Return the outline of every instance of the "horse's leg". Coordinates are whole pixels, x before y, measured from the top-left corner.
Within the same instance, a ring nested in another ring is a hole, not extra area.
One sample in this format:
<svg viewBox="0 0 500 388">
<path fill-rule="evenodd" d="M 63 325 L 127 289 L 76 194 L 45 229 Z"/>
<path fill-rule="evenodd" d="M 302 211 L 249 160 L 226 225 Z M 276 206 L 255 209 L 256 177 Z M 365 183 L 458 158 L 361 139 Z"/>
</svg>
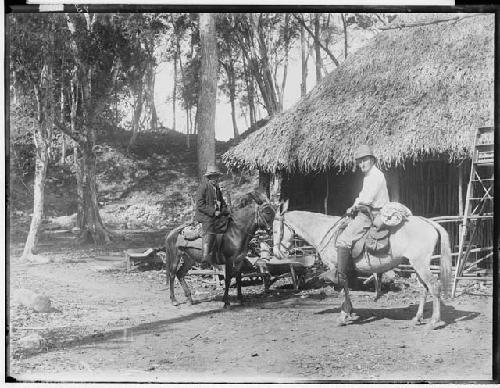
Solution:
<svg viewBox="0 0 500 388">
<path fill-rule="evenodd" d="M 174 287 L 175 285 L 175 279 L 177 271 L 178 261 L 179 263 L 180 252 L 177 251 L 175 256 L 170 263 L 167 264 L 167 271 L 168 271 L 166 279 L 169 283 L 170 291 L 170 298 L 172 305 L 176 306 L 179 304 L 175 297 Z"/>
<path fill-rule="evenodd" d="M 381 297 L 382 293 L 381 289 L 382 283 L 382 274 L 378 273 L 377 272 L 374 276 L 375 292 L 376 294 L 374 298 L 374 301 L 376 301 Z"/>
<path fill-rule="evenodd" d="M 181 268 L 178 269 L 177 273 L 177 277 L 183 289 L 185 295 L 187 299 L 187 303 L 191 305 L 192 304 L 194 304 L 190 290 L 185 279 L 185 276 L 191 267 L 191 264 L 185 261 L 182 265 Z"/>
<path fill-rule="evenodd" d="M 416 273 L 417 278 L 418 280 L 422 286 L 423 290 L 419 304 L 418 310 L 415 316 L 412 320 L 415 325 L 417 325 L 423 323 L 423 317 L 424 307 L 426 302 L 428 290 L 428 288 L 425 282 L 423 281 L 418 273 Z"/>
<path fill-rule="evenodd" d="M 441 319 L 440 309 L 441 305 L 440 296 L 440 285 L 437 279 L 430 270 L 430 260 L 426 260 L 427 266 L 422 262 L 414 262 L 410 261 L 421 280 L 427 287 L 427 288 L 433 297 L 433 313 L 430 322 L 426 325 L 430 329 L 435 329 L 444 326 L 445 324 Z M 425 302 L 422 297 L 421 304 L 423 313 L 423 305 Z M 420 305 L 419 308 L 420 311 Z"/>
<path fill-rule="evenodd" d="M 344 300 L 341 306 L 341 310 L 340 315 L 338 319 L 338 326 L 346 326 L 351 319 L 355 319 L 358 317 L 351 314 L 353 309 L 349 294 L 348 280 L 344 278 L 343 282 L 344 296 Z"/>
<path fill-rule="evenodd" d="M 229 260 L 226 261 L 225 270 L 225 287 L 223 299 L 224 303 L 224 308 L 228 308 L 230 305 L 229 299 L 229 295 L 228 295 L 232 277 L 232 262 Z"/>
<path fill-rule="evenodd" d="M 241 271 L 236 273 L 237 291 L 237 297 L 240 304 L 243 304 L 243 298 L 241 285 L 242 277 Z"/>
</svg>

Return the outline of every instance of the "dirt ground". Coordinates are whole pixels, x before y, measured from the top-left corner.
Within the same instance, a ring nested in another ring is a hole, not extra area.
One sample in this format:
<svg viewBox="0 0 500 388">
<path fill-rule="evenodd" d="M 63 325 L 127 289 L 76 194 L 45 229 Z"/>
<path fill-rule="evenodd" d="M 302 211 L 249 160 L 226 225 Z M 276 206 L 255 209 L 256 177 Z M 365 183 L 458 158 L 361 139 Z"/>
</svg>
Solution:
<svg viewBox="0 0 500 388">
<path fill-rule="evenodd" d="M 268 295 L 261 284 L 247 281 L 243 291 L 247 301 L 241 306 L 236 303 L 236 289 L 231 289 L 232 305 L 228 311 L 222 308 L 222 289 L 208 279 L 193 275 L 188 280 L 199 303 L 192 306 L 187 305 L 180 287 L 176 281 L 176 294 L 181 304 L 177 307 L 170 305 L 164 272 L 157 270 L 126 272 L 121 249 L 113 248 L 117 259 L 98 260 L 103 251 L 71 247 L 54 241 L 43 252 L 53 261 L 46 264 L 27 264 L 11 259 L 8 273 L 10 293 L 25 288 L 49 296 L 58 312 L 37 314 L 23 306 L 11 302 L 9 322 L 10 336 L 8 375 L 22 381 L 71 381 L 228 382 L 292 382 L 323 380 L 490 380 L 492 375 L 492 307 L 491 288 L 473 288 L 454 299 L 444 301 L 441 315 L 447 326 L 430 332 L 423 326 L 412 326 L 411 319 L 415 314 L 420 290 L 412 279 L 397 278 L 395 286 L 374 303 L 372 291 L 353 291 L 353 304 L 361 319 L 345 327 L 335 327 L 342 295 L 331 287 L 294 291 L 288 278 L 274 282 Z M 37 346 L 22 346 L 22 337 L 38 334 L 42 339 Z M 14 242 L 11 246 L 11 258 L 16 256 L 23 246 Z M 433 303 L 428 300 L 424 316 L 430 317 Z M 137 242 L 129 239 L 127 244 L 138 246 Z"/>
</svg>

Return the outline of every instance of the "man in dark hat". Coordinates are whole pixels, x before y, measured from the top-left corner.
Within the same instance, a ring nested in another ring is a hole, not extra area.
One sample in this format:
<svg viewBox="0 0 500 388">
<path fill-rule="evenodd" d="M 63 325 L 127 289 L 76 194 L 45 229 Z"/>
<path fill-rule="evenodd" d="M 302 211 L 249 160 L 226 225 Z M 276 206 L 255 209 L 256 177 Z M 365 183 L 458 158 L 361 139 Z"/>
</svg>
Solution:
<svg viewBox="0 0 500 388">
<path fill-rule="evenodd" d="M 212 250 L 216 239 L 216 234 L 220 232 L 217 226 L 219 218 L 230 213 L 225 202 L 218 184 L 221 174 L 219 170 L 215 164 L 209 164 L 196 194 L 196 214 L 195 219 L 202 224 L 202 231 L 203 235 L 202 246 L 203 261 L 212 264 L 211 258 L 213 254 Z"/>
<path fill-rule="evenodd" d="M 382 207 L 389 202 L 389 198 L 386 180 L 384 175 L 375 165 L 376 159 L 370 146 L 366 145 L 361 145 L 355 153 L 354 157 L 356 162 L 364 176 L 362 189 L 354 203 L 345 213 L 355 217 L 338 237 L 336 244 L 337 248 L 337 269 L 341 283 L 347 279 L 347 275 L 352 245 L 355 241 L 359 240 L 370 227 L 372 222 L 369 216 L 363 212 L 357 211 L 360 205 L 368 206 L 371 210 L 373 218 L 378 215 Z"/>
</svg>

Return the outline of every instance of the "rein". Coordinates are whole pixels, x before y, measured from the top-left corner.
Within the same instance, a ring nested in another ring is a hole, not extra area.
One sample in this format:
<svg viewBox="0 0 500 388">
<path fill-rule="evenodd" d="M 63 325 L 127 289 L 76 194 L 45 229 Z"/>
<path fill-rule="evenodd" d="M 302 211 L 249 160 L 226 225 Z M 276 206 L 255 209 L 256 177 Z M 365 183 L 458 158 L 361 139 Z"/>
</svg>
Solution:
<svg viewBox="0 0 500 388">
<path fill-rule="evenodd" d="M 339 228 L 336 229 L 337 225 L 343 221 L 345 217 L 342 217 L 332 225 L 325 234 L 318 245 L 316 250 L 318 253 L 322 251 L 326 245 L 328 245 L 332 239 L 336 235 L 335 231 Z M 280 221 L 281 225 L 279 238 L 279 242 L 273 245 L 284 249 L 285 253 L 289 254 L 290 249 L 286 247 L 283 243 L 284 227 L 285 225 L 295 236 L 296 232 L 295 229 L 287 223 L 286 223 L 284 219 L 284 215 L 275 216 L 275 220 Z M 334 233 L 330 234 L 330 233 L 333 229 Z M 330 235 L 330 237 L 327 241 L 326 239 Z"/>
<path fill-rule="evenodd" d="M 324 249 L 330 242 L 336 234 L 335 232 L 337 232 L 338 228 L 336 230 L 336 227 L 339 223 L 345 219 L 345 217 L 341 217 L 340 219 L 331 226 L 325 234 L 322 239 L 318 245 L 318 250 L 317 248 L 318 253 Z M 333 229 L 334 233 L 331 234 L 331 235 L 329 239 L 324 243 L 326 239 L 326 238 L 330 233 Z"/>
</svg>

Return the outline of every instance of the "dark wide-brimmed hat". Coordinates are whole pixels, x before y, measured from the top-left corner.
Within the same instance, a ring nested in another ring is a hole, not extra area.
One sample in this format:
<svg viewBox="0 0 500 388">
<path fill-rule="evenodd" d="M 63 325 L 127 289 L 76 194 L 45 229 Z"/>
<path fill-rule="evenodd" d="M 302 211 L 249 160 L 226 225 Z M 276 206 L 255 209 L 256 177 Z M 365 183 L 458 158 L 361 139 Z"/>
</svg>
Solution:
<svg viewBox="0 0 500 388">
<path fill-rule="evenodd" d="M 223 175 L 215 164 L 209 164 L 204 175 L 207 177 L 212 176 L 218 176 Z"/>
<path fill-rule="evenodd" d="M 354 154 L 354 158 L 357 160 L 362 158 L 366 156 L 371 156 L 376 159 L 375 155 L 373 153 L 372 149 L 369 145 L 363 144 L 364 145 L 360 145 Z"/>
</svg>

